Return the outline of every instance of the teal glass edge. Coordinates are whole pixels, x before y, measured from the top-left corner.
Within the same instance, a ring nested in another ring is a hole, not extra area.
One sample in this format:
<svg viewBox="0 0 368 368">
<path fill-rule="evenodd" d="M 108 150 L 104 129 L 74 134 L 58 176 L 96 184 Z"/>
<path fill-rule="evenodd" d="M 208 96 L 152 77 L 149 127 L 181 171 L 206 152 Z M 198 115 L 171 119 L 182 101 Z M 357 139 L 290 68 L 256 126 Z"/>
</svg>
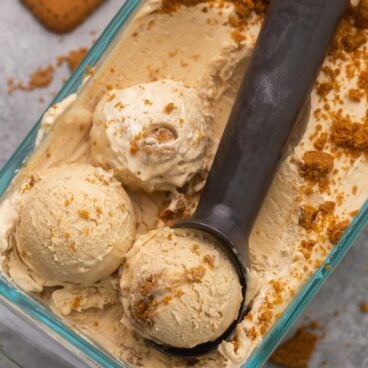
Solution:
<svg viewBox="0 0 368 368">
<path fill-rule="evenodd" d="M 368 221 L 368 203 L 367 201 L 348 229 L 339 243 L 330 253 L 326 260 L 302 288 L 290 304 L 282 316 L 276 323 L 250 357 L 241 368 L 258 368 L 263 365 L 296 320 L 304 310 L 318 291 L 346 254 L 353 244 L 355 240 Z M 79 353 L 90 361 L 104 367 L 110 368 L 121 368 L 127 366 L 113 357 L 109 353 L 89 342 L 68 327 L 57 317 L 40 304 L 36 299 L 20 291 L 5 278 L 0 275 L 0 298 L 2 303 L 6 304 L 24 319 L 43 323 L 45 330 L 39 324 L 35 326 L 50 335 L 50 330 L 65 340 L 68 344 L 68 349 L 75 353 Z M 60 101 L 78 89 L 82 82 L 86 65 L 94 66 L 100 59 L 107 48 L 112 42 L 117 33 L 127 24 L 132 14 L 143 2 L 142 0 L 127 0 L 90 50 L 80 65 L 66 83 L 50 105 Z M 19 170 L 32 152 L 40 122 L 40 119 L 32 129 L 9 160 L 0 171 L 0 196 L 4 193 L 15 175 Z M 54 339 L 59 339 L 53 335 Z"/>
</svg>

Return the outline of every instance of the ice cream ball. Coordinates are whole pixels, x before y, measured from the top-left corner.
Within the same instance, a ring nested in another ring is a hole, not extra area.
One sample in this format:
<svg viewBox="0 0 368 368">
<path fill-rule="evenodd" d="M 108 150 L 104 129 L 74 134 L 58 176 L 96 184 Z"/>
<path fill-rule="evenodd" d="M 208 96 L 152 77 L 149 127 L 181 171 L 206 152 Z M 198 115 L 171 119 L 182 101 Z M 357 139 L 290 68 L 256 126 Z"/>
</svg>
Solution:
<svg viewBox="0 0 368 368">
<path fill-rule="evenodd" d="M 196 90 L 187 87 L 180 82 L 169 80 L 160 80 L 123 89 L 109 91 L 101 100 L 95 109 L 91 134 L 91 152 L 92 158 L 96 164 L 113 170 L 115 175 L 123 184 L 128 186 L 132 189 L 142 189 L 148 192 L 172 190 L 181 187 L 197 173 L 206 167 L 206 150 L 208 143 L 208 117 Z"/>
<path fill-rule="evenodd" d="M 122 275 L 120 283 L 124 313 L 122 323 L 142 336 L 157 343 L 179 348 L 191 348 L 199 344 L 215 340 L 223 334 L 238 317 L 242 301 L 242 288 L 236 271 L 232 263 L 215 242 L 202 233 L 193 230 L 177 229 L 163 227 L 149 232 L 139 237 L 127 254 L 125 262 L 122 267 Z"/>
<path fill-rule="evenodd" d="M 118 269 L 126 253 L 133 243 L 135 236 L 135 217 L 130 200 L 120 183 L 114 179 L 112 173 L 90 165 L 76 164 L 48 169 L 40 173 L 29 190 L 23 194 L 20 206 L 19 219 L 16 224 L 14 232 L 15 245 L 20 258 L 33 272 L 45 279 L 45 285 L 62 285 L 66 283 L 89 285 L 108 276 Z"/>
</svg>

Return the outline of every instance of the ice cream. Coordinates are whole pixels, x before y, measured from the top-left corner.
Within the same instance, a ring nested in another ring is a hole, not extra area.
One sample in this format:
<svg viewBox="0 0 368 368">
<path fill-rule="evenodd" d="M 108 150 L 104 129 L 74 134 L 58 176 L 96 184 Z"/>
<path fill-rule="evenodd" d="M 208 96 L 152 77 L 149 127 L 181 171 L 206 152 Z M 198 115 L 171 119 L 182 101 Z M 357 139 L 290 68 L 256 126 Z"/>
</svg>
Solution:
<svg viewBox="0 0 368 368">
<path fill-rule="evenodd" d="M 149 347 L 137 333 L 141 326 L 125 323 L 132 320 L 124 310 L 119 298 L 119 288 L 109 287 L 119 283 L 118 271 L 92 285 L 62 285 L 57 289 L 50 287 L 24 263 L 18 251 L 14 231 L 19 219 L 20 203 L 28 192 L 23 190 L 35 175 L 49 169 L 72 164 L 92 164 L 91 149 L 91 130 L 98 102 L 113 90 L 119 93 L 135 86 L 170 79 L 195 91 L 205 109 L 201 113 L 207 117 L 205 160 L 210 165 L 260 28 L 268 1 L 254 0 L 243 2 L 193 2 L 174 0 L 148 0 L 118 36 L 77 94 L 75 101 L 58 116 L 51 117 L 44 129 L 49 131 L 15 179 L 0 206 L 0 244 L 3 274 L 31 291 L 77 331 L 96 341 L 117 358 L 134 367 L 188 367 L 187 361 L 168 357 Z M 317 270 L 325 275 L 329 267 L 320 268 L 368 197 L 367 179 L 368 175 L 367 152 L 368 144 L 366 106 L 367 90 L 368 30 L 364 28 L 365 6 L 349 9 L 343 19 L 312 93 L 310 102 L 280 165 L 249 238 L 250 268 L 247 283 L 247 300 L 250 304 L 250 312 L 239 325 L 232 340 L 222 342 L 218 351 L 189 363 L 196 368 L 240 367 L 262 343 L 303 286 Z M 196 206 L 205 177 L 191 172 L 185 180 L 190 180 L 182 187 L 170 193 L 150 191 L 148 180 L 143 190 L 126 188 L 136 215 L 136 229 L 140 237 L 149 231 L 158 229 L 188 216 Z M 137 280 L 145 261 L 139 258 L 136 275 Z M 169 303 L 165 312 L 169 314 L 174 304 Z M 123 266 L 119 272 L 134 272 Z M 150 334 L 151 338 L 158 340 L 166 338 Z M 170 183 L 170 190 L 177 186 Z M 195 256 L 191 253 L 189 263 Z"/>
<path fill-rule="evenodd" d="M 58 310 L 62 315 L 68 315 L 73 311 L 81 312 L 81 311 L 93 308 L 98 309 L 102 309 L 107 305 L 115 304 L 119 303 L 118 282 L 117 278 L 111 277 L 100 281 L 91 286 L 86 287 L 73 285 L 68 285 L 65 287 L 54 291 L 51 295 L 51 307 Z"/>
<path fill-rule="evenodd" d="M 74 165 L 55 168 L 40 173 L 29 186 L 29 190 L 24 193 L 20 204 L 19 219 L 15 227 L 14 234 L 16 248 L 20 258 L 34 273 L 45 279 L 47 285 L 61 285 L 67 283 L 89 285 L 108 276 L 117 270 L 123 258 L 133 242 L 135 234 L 135 220 L 133 210 L 129 199 L 121 185 L 107 171 L 87 165 Z"/>
<path fill-rule="evenodd" d="M 149 192 L 156 190 L 173 190 L 182 186 L 197 173 L 206 167 L 205 154 L 208 141 L 207 134 L 208 128 L 207 121 L 200 98 L 195 90 L 185 87 L 182 83 L 169 80 L 163 80 L 144 84 L 139 84 L 125 89 L 109 91 L 96 107 L 91 132 L 91 152 L 93 161 L 97 164 L 114 170 L 114 174 L 124 184 L 133 189 L 141 188 Z"/>
<path fill-rule="evenodd" d="M 64 112 L 68 108 L 73 104 L 77 97 L 77 94 L 71 94 L 62 101 L 51 106 L 45 113 L 42 118 L 41 122 L 41 126 L 38 132 L 36 140 L 36 146 L 38 146 L 43 139 L 45 135 L 49 132 L 53 124 Z"/>
<path fill-rule="evenodd" d="M 241 286 L 235 268 L 213 239 L 206 238 L 203 234 L 190 230 L 164 228 L 153 230 L 138 238 L 127 255 L 123 268 L 121 283 L 122 297 L 124 312 L 123 323 L 132 328 L 145 337 L 158 343 L 184 348 L 190 348 L 202 343 L 214 340 L 223 334 L 233 321 L 237 319 L 242 299 Z"/>
</svg>

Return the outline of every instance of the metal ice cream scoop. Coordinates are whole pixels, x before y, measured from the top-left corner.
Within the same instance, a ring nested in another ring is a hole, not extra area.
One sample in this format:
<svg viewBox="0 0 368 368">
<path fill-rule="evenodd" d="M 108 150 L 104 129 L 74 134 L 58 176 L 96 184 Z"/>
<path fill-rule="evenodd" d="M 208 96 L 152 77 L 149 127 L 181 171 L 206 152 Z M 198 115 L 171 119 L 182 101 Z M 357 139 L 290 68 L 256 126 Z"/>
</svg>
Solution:
<svg viewBox="0 0 368 368">
<path fill-rule="evenodd" d="M 192 217 L 178 224 L 177 227 L 199 229 L 216 237 L 227 252 L 236 267 L 243 289 L 243 302 L 238 318 L 221 337 L 214 341 L 202 344 L 190 349 L 186 349 L 154 344 L 155 348 L 167 354 L 186 358 L 199 356 L 214 350 L 222 340 L 231 337 L 237 324 L 242 320 L 247 308 L 245 304 L 246 282 L 246 266 L 248 258 L 248 239 L 253 225 L 274 176 L 278 164 L 303 107 L 310 93 L 339 20 L 347 6 L 348 0 L 272 0 L 259 36 L 248 68 L 243 80 L 211 169 L 202 195 L 196 211 Z"/>
</svg>

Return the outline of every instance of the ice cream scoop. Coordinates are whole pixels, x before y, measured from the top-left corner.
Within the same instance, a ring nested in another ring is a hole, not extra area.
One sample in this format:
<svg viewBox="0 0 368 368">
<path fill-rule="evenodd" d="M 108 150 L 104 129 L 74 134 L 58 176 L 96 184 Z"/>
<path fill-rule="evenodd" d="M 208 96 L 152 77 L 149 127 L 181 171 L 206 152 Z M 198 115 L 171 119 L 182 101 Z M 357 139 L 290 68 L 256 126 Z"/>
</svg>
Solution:
<svg viewBox="0 0 368 368">
<path fill-rule="evenodd" d="M 122 322 L 129 328 L 135 330 L 141 335 L 160 344 L 168 344 L 183 348 L 190 348 L 209 341 L 214 341 L 226 331 L 229 325 L 237 319 L 242 301 L 242 289 L 235 267 L 222 249 L 216 243 L 215 239 L 199 231 L 163 227 L 140 236 L 126 256 L 121 279 L 121 291 L 124 313 Z"/>
<path fill-rule="evenodd" d="M 95 111 L 91 133 L 91 155 L 96 164 L 113 170 L 115 175 L 123 184 L 128 186 L 132 189 L 142 189 L 148 192 L 172 190 L 181 187 L 197 173 L 205 167 L 205 152 L 207 145 L 207 118 L 204 113 L 202 104 L 197 92 L 181 83 L 167 79 L 133 86 L 123 89 L 109 91 L 98 104 Z"/>
<path fill-rule="evenodd" d="M 128 196 L 118 181 L 114 179 L 112 173 L 89 165 L 78 164 L 49 169 L 39 174 L 30 185 L 30 189 L 22 195 L 19 217 L 14 233 L 15 245 L 20 258 L 34 273 L 45 280 L 44 284 L 49 286 L 69 283 L 83 285 L 89 285 L 110 275 L 120 266 L 123 258 L 133 242 L 135 235 L 135 219 L 133 209 Z"/>
<path fill-rule="evenodd" d="M 222 138 L 197 209 L 193 216 L 188 220 L 182 222 L 176 227 L 199 230 L 211 234 L 215 237 L 236 268 L 243 288 L 243 302 L 238 315 L 238 322 L 242 319 L 245 313 L 247 246 L 249 234 L 287 143 L 312 87 L 339 20 L 347 5 L 348 0 L 272 0 L 262 28 L 248 69 L 241 86 L 229 120 Z M 232 323 L 218 339 L 187 349 L 174 346 L 175 341 L 162 343 L 151 342 L 156 348 L 165 353 L 181 357 L 192 357 L 208 353 L 217 347 L 222 340 L 228 338 L 233 332 L 236 324 Z M 189 301 L 187 307 L 192 308 Z"/>
</svg>

